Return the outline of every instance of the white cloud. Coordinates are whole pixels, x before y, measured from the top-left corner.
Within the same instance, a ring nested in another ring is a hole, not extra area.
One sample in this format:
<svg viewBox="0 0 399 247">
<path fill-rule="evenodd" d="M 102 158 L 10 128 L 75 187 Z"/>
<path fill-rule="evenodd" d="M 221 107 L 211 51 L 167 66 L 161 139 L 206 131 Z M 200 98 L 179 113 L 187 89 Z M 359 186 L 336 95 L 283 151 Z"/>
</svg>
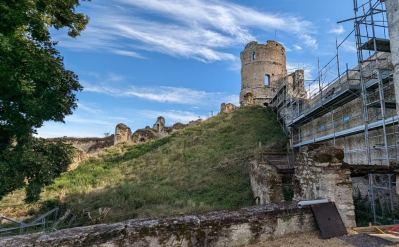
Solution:
<svg viewBox="0 0 399 247">
<path fill-rule="evenodd" d="M 63 37 L 55 37 L 60 41 L 59 45 L 74 49 L 104 51 L 116 54 L 138 58 L 146 58 L 137 52 L 137 50 L 144 50 L 162 53 L 176 57 L 194 59 L 204 62 L 227 61 L 235 61 L 239 59 L 232 54 L 226 52 L 226 48 L 234 47 L 256 39 L 251 33 L 250 29 L 254 28 L 268 31 L 272 29 L 295 34 L 302 34 L 301 40 L 303 40 L 308 44 L 315 46 L 309 34 L 313 33 L 314 28 L 312 23 L 290 15 L 262 12 L 241 5 L 218 0 L 118 0 L 122 6 L 109 5 L 105 6 L 94 5 L 95 12 L 90 13 L 91 21 L 87 28 L 77 40 L 67 39 Z M 160 18 L 149 20 L 149 16 L 155 14 Z"/>
<path fill-rule="evenodd" d="M 109 73 L 108 76 L 109 76 L 109 80 L 113 82 L 119 82 L 125 79 L 124 77 L 113 73 Z"/>
<path fill-rule="evenodd" d="M 302 34 L 299 36 L 303 43 L 307 46 L 312 49 L 318 49 L 318 44 L 316 39 L 311 36 L 307 34 Z"/>
<path fill-rule="evenodd" d="M 331 29 L 330 29 L 328 33 L 333 33 L 339 35 L 345 32 L 345 30 L 342 25 L 337 25 L 339 26 L 335 26 Z"/>
<path fill-rule="evenodd" d="M 127 56 L 138 58 L 145 59 L 145 57 L 135 52 L 123 50 L 114 49 L 110 49 L 111 52 L 115 54 Z"/>
<path fill-rule="evenodd" d="M 102 116 L 101 119 L 97 119 L 85 117 L 82 117 L 76 114 L 73 115 L 67 116 L 65 119 L 65 123 L 72 123 L 87 124 L 91 124 L 107 126 L 113 126 L 113 123 L 111 122 L 102 120 Z"/>
<path fill-rule="evenodd" d="M 354 53 L 352 52 L 357 52 L 357 50 L 355 46 L 356 45 L 351 44 L 347 42 L 343 42 L 341 46 L 344 51 Z"/>
<path fill-rule="evenodd" d="M 302 50 L 302 47 L 298 45 L 293 45 L 294 49 L 298 51 Z"/>
<path fill-rule="evenodd" d="M 111 95 L 115 95 L 120 93 L 119 90 L 107 86 L 99 85 L 95 85 L 91 84 L 84 80 L 80 80 L 80 83 L 83 85 L 84 89 L 82 89 L 86 92 L 92 92 L 106 94 Z"/>
<path fill-rule="evenodd" d="M 186 123 L 193 120 L 198 120 L 196 119 L 200 118 L 204 119 L 204 116 L 200 116 L 199 114 L 191 112 L 174 110 L 164 111 L 142 110 L 143 111 L 139 111 L 139 114 L 155 120 L 157 117 L 162 116 L 164 117 L 168 124 L 169 125 L 171 125 L 177 122 Z"/>
<path fill-rule="evenodd" d="M 219 105 L 222 103 L 237 103 L 238 99 L 236 95 L 231 95 L 221 92 L 212 92 L 200 91 L 188 88 L 178 87 L 157 86 L 153 87 L 134 87 L 134 86 L 122 89 L 119 89 L 103 85 L 93 85 L 84 81 L 83 80 L 84 91 L 105 94 L 116 97 L 134 97 L 162 103 L 172 103 L 192 105 Z"/>
<path fill-rule="evenodd" d="M 87 111 L 85 112 L 96 114 L 104 113 L 105 111 L 101 109 L 100 110 L 97 106 L 91 105 L 85 105 L 80 102 L 78 104 L 78 108 L 76 109 L 80 110 Z"/>
<path fill-rule="evenodd" d="M 304 70 L 304 74 L 305 80 L 311 80 L 315 78 L 315 77 L 313 74 L 314 67 L 310 64 L 298 64 L 287 62 L 287 69 L 289 73 L 293 72 L 296 70 L 300 69 Z"/>
</svg>

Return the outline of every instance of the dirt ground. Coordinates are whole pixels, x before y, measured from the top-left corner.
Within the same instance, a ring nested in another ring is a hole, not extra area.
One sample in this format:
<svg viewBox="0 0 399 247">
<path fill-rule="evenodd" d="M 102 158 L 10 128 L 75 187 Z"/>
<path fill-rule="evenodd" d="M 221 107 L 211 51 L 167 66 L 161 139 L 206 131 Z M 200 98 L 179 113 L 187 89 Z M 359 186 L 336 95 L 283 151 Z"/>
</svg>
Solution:
<svg viewBox="0 0 399 247">
<path fill-rule="evenodd" d="M 358 241 L 356 246 L 348 243 L 343 240 L 337 238 L 327 239 L 323 239 L 319 238 L 318 232 L 313 232 L 311 233 L 305 233 L 289 235 L 284 236 L 275 240 L 271 240 L 256 244 L 243 246 L 246 247 L 361 247 L 376 246 L 380 247 L 387 246 L 394 246 L 399 247 L 399 243 L 398 245 L 386 243 L 387 244 L 379 244 L 373 241 L 369 242 L 364 245 Z"/>
<path fill-rule="evenodd" d="M 320 239 L 317 232 L 311 233 L 305 233 L 289 235 L 284 236 L 275 240 L 271 240 L 256 244 L 252 245 L 247 245 L 244 247 L 352 247 L 355 245 L 348 244 L 344 241 L 337 238 L 327 239 Z"/>
<path fill-rule="evenodd" d="M 251 245 L 247 245 L 243 247 L 361 247 L 365 247 L 374 246 L 372 247 L 394 246 L 399 247 L 399 244 L 390 244 L 387 242 L 384 244 L 381 239 L 376 240 L 368 240 L 368 242 L 360 242 L 356 241 L 355 245 L 350 244 L 338 238 L 327 239 L 323 239 L 319 238 L 318 232 L 313 232 L 311 233 L 306 233 L 287 235 L 277 239 L 273 240 L 269 240 L 261 243 Z M 357 232 L 349 231 L 349 237 L 356 233 Z"/>
</svg>

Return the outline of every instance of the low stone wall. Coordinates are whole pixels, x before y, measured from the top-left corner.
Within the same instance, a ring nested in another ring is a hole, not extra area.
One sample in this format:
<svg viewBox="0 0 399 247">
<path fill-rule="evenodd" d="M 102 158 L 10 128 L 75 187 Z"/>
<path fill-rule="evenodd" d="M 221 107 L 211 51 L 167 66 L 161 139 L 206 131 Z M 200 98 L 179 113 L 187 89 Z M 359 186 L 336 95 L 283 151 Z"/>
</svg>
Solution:
<svg viewBox="0 0 399 247">
<path fill-rule="evenodd" d="M 52 233 L 39 233 L 12 237 L 0 238 L 0 247 L 29 247 L 72 246 L 101 246 L 105 247 L 126 246 L 142 247 L 147 246 L 236 246 L 258 242 L 273 238 L 279 237 L 285 234 L 307 232 L 315 230 L 314 220 L 310 208 L 298 209 L 295 203 L 283 203 L 249 207 L 231 210 L 217 211 L 195 215 L 185 215 L 162 218 L 140 219 L 130 220 L 113 224 L 105 224 L 76 228 L 62 230 Z"/>
<path fill-rule="evenodd" d="M 346 227 L 356 227 L 352 186 L 351 173 L 348 165 L 343 162 L 344 156 L 343 149 L 341 149 L 330 147 L 321 147 L 313 150 L 313 147 L 309 146 L 308 152 L 301 152 L 296 155 L 294 182 L 294 201 L 322 199 L 327 199 L 332 202 L 334 202 L 343 221 Z"/>
</svg>

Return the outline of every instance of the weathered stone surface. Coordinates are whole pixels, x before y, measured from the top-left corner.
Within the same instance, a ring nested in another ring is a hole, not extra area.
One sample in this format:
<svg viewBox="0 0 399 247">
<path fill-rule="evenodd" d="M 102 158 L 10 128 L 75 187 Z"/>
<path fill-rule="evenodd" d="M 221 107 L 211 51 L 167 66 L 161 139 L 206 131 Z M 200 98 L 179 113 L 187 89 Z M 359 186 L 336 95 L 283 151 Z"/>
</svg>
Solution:
<svg viewBox="0 0 399 247">
<path fill-rule="evenodd" d="M 185 128 L 189 125 L 185 124 L 183 124 L 178 122 L 176 123 L 172 126 L 172 130 L 180 130 Z"/>
<path fill-rule="evenodd" d="M 131 143 L 131 139 L 132 133 L 130 128 L 125 125 L 121 123 L 117 125 L 115 129 L 115 138 L 114 145 L 116 145 L 120 143 Z"/>
<path fill-rule="evenodd" d="M 73 163 L 69 165 L 68 171 L 70 171 L 76 169 L 82 162 L 88 158 L 88 154 L 84 151 L 78 148 L 76 148 L 75 152 L 75 156 L 73 160 Z"/>
<path fill-rule="evenodd" d="M 203 121 L 201 120 L 203 119 L 196 119 L 198 120 L 193 120 L 188 123 L 189 126 L 192 126 L 197 124 Z"/>
<path fill-rule="evenodd" d="M 153 126 L 153 130 L 157 132 L 158 133 L 164 132 L 163 131 L 165 127 L 165 121 L 164 117 L 160 116 L 161 117 L 158 117 L 156 122 Z"/>
<path fill-rule="evenodd" d="M 181 130 L 189 126 L 197 124 L 201 120 L 192 121 L 188 124 L 176 123 L 171 127 L 165 127 L 165 121 L 164 117 L 160 116 L 155 123 L 151 129 L 148 125 L 143 129 L 137 129 L 132 135 L 130 129 L 130 128 L 123 124 L 118 124 L 116 128 L 115 139 L 115 145 L 119 143 L 124 142 L 135 144 L 143 143 L 165 137 L 169 135 L 175 131 Z"/>
<path fill-rule="evenodd" d="M 156 133 L 153 129 L 149 129 L 145 128 L 147 129 L 140 129 L 135 131 L 132 136 L 132 142 L 135 144 L 147 142 L 153 140 L 158 139 L 157 131 Z"/>
<path fill-rule="evenodd" d="M 222 102 L 220 109 L 220 113 L 229 113 L 236 109 L 237 107 L 234 105 L 230 103 L 227 104 L 223 103 Z"/>
<path fill-rule="evenodd" d="M 308 157 L 315 161 L 322 163 L 328 162 L 329 163 L 342 163 L 344 158 L 344 151 L 342 148 L 338 148 L 321 146 L 317 149 L 313 149 L 313 151 L 310 151 Z"/>
<path fill-rule="evenodd" d="M 74 137 L 63 137 L 63 138 L 66 142 L 66 143 L 70 144 L 74 147 L 83 151 L 88 154 L 94 154 L 102 150 L 103 149 L 114 145 L 114 134 L 103 138 L 91 137 L 76 138 Z M 50 138 L 46 140 L 60 139 L 58 138 Z"/>
<path fill-rule="evenodd" d="M 343 152 L 341 149 L 327 147 L 321 147 L 318 149 L 313 149 L 308 154 L 307 152 L 297 153 L 295 164 L 295 172 L 293 181 L 294 185 L 294 201 L 306 200 L 327 199 L 332 202 L 334 202 L 338 209 L 340 215 L 346 227 L 352 227 L 356 226 L 354 212 L 352 180 L 350 174 L 349 166 L 341 161 L 344 159 Z"/>
<path fill-rule="evenodd" d="M 394 73 L 393 77 L 395 89 L 395 95 L 398 114 L 399 116 L 399 2 L 396 0 L 386 0 L 385 2 L 386 6 L 387 16 L 389 28 L 391 55 L 392 62 L 394 69 Z"/>
<path fill-rule="evenodd" d="M 252 105 L 262 105 L 270 103 L 270 101 L 274 94 L 273 90 L 276 86 L 276 81 L 281 78 L 287 75 L 285 49 L 282 45 L 274 41 L 269 41 L 265 44 L 258 44 L 257 42 L 253 41 L 247 44 L 243 52 L 241 52 L 241 82 L 242 84 L 240 96 L 240 102 L 241 106 Z M 265 82 L 268 80 L 268 84 Z"/>
<path fill-rule="evenodd" d="M 212 212 L 196 215 L 186 215 L 161 218 L 139 219 L 112 224 L 105 224 L 62 230 L 52 233 L 42 233 L 11 237 L 0 238 L 0 247 L 20 247 L 79 246 L 101 246 L 106 247 L 133 246 L 137 247 L 148 246 L 235 246 L 257 242 L 291 233 L 309 232 L 315 229 L 313 217 L 309 208 L 298 209 L 295 203 L 286 203 L 282 204 L 273 204 Z"/>
<path fill-rule="evenodd" d="M 282 184 L 281 177 L 278 173 L 276 168 L 270 165 L 265 162 L 259 162 L 252 160 L 250 166 L 250 177 L 252 190 L 257 204 L 260 205 L 272 203 L 281 203 L 284 199 L 282 191 Z"/>
</svg>

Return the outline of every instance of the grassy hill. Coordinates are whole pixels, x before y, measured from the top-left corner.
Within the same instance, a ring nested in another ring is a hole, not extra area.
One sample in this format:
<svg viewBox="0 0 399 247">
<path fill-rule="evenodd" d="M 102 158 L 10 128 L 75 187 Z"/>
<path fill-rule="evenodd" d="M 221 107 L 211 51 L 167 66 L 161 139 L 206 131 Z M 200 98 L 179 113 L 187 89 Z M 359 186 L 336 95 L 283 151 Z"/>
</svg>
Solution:
<svg viewBox="0 0 399 247">
<path fill-rule="evenodd" d="M 252 205 L 254 201 L 250 185 L 248 170 L 246 165 L 249 158 L 253 157 L 261 141 L 264 148 L 277 142 L 284 148 L 287 140 L 271 109 L 256 107 L 249 108 L 238 109 L 231 113 L 220 114 L 196 125 L 175 133 L 165 138 L 134 146 L 123 144 L 107 149 L 97 158 L 91 158 L 75 170 L 65 173 L 42 192 L 42 200 L 34 204 L 23 204 L 24 190 L 17 191 L 0 201 L 0 215 L 15 217 L 38 214 L 59 206 L 63 209 L 71 209 L 76 219 L 68 222 L 73 225 L 97 222 L 113 222 L 130 218 L 156 216 L 184 213 L 191 213 Z M 104 208 L 111 208 L 106 216 L 102 213 Z M 91 221 L 87 216 L 87 211 L 92 217 Z"/>
</svg>

